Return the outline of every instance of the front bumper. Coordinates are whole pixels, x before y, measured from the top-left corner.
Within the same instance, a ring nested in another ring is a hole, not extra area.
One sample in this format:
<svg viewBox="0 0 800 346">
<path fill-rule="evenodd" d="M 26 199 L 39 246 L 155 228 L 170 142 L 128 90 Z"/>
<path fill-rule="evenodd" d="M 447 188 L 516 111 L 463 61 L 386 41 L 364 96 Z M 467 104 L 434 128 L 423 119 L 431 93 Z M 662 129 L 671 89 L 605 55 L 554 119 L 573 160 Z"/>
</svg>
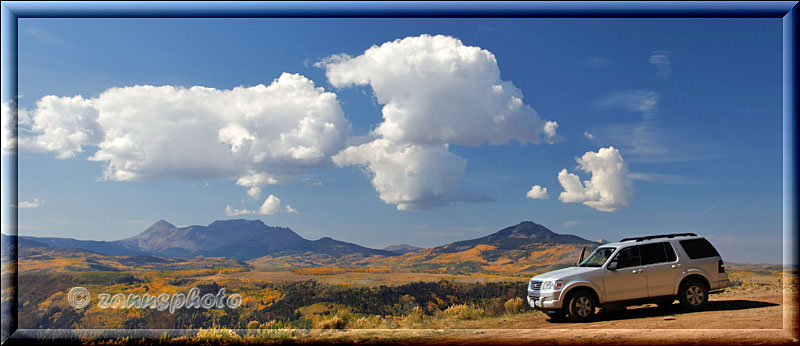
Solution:
<svg viewBox="0 0 800 346">
<path fill-rule="evenodd" d="M 561 291 L 535 291 L 528 289 L 527 301 L 528 305 L 532 308 L 540 310 L 554 310 L 561 309 L 563 305 L 561 300 L 559 300 Z"/>
</svg>

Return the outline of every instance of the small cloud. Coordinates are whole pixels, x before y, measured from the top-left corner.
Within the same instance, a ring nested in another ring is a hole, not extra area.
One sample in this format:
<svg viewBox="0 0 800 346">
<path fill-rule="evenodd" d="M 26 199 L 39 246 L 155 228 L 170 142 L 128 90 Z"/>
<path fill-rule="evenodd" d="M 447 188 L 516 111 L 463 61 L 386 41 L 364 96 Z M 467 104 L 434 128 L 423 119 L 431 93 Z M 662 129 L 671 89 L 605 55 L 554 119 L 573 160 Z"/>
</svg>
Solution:
<svg viewBox="0 0 800 346">
<path fill-rule="evenodd" d="M 307 187 L 318 187 L 323 186 L 323 182 L 319 181 L 315 181 L 310 178 L 303 178 L 302 181 L 305 185 Z"/>
<path fill-rule="evenodd" d="M 673 52 L 666 50 L 661 50 L 653 52 L 648 61 L 657 68 L 657 72 L 655 77 L 662 80 L 668 78 L 671 73 L 671 65 L 670 56 Z"/>
<path fill-rule="evenodd" d="M 633 179 L 628 176 L 627 166 L 618 150 L 613 147 L 602 148 L 595 152 L 587 152 L 580 158 L 576 158 L 578 169 L 591 174 L 591 179 L 582 182 L 578 176 L 563 169 L 558 175 L 558 180 L 564 190 L 559 196 L 559 200 L 565 203 L 581 203 L 599 211 L 610 212 L 629 206 L 633 199 Z"/>
<path fill-rule="evenodd" d="M 254 186 L 247 190 L 247 193 L 250 198 L 255 199 L 259 199 L 261 195 L 261 191 L 260 187 L 256 186 Z"/>
<path fill-rule="evenodd" d="M 253 211 L 245 209 L 238 209 L 234 208 L 229 205 L 226 205 L 225 212 L 226 215 L 232 217 L 242 215 L 251 214 L 255 213 Z"/>
<path fill-rule="evenodd" d="M 605 67 L 611 64 L 611 58 L 607 57 L 591 57 L 584 62 L 586 65 L 594 67 Z"/>
<path fill-rule="evenodd" d="M 576 226 L 580 224 L 580 221 L 574 220 L 570 220 L 572 221 L 567 221 L 563 223 L 560 227 L 560 228 L 565 229 L 570 228 Z"/>
<path fill-rule="evenodd" d="M 21 201 L 16 207 L 21 209 L 24 208 L 37 208 L 45 203 L 45 201 L 37 198 L 33 200 L 35 201 Z M 12 207 L 15 207 L 13 204 Z"/>
<path fill-rule="evenodd" d="M 594 135 L 590 133 L 585 131 L 583 134 L 585 137 L 591 140 L 594 139 Z"/>
<path fill-rule="evenodd" d="M 290 205 L 283 206 L 279 198 L 271 194 L 266 199 L 258 210 L 238 209 L 234 208 L 229 205 L 226 205 L 225 212 L 227 216 L 236 216 L 252 214 L 265 215 L 272 215 L 280 213 L 288 213 L 299 214 L 299 212 Z"/>
<path fill-rule="evenodd" d="M 527 193 L 526 196 L 527 198 L 536 199 L 548 199 L 549 197 L 546 187 L 542 187 L 538 185 L 534 185 Z"/>
</svg>

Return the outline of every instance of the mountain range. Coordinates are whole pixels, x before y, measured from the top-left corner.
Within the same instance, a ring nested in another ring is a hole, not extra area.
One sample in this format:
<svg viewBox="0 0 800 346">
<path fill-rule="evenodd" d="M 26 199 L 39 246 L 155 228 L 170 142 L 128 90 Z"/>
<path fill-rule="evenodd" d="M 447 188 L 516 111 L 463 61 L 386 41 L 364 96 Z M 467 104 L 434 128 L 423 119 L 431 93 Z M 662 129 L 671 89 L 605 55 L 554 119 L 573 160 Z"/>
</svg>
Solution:
<svg viewBox="0 0 800 346">
<path fill-rule="evenodd" d="M 275 253 L 300 253 L 313 252 L 336 256 L 352 254 L 393 256 L 398 253 L 385 250 L 373 249 L 328 238 L 322 238 L 318 240 L 308 240 L 300 236 L 288 228 L 268 226 L 259 220 L 237 220 L 218 220 L 206 226 L 177 227 L 167 221 L 159 220 L 139 234 L 132 237 L 114 241 L 94 241 L 63 238 L 21 236 L 19 241 L 28 241 L 52 247 L 80 249 L 110 256 L 131 255 L 153 255 L 167 257 L 189 258 L 194 257 L 226 257 L 241 260 L 247 260 Z"/>
<path fill-rule="evenodd" d="M 107 256 L 153 256 L 175 258 L 207 258 L 226 257 L 268 270 L 283 270 L 300 267 L 334 266 L 339 267 L 365 267 L 442 272 L 498 272 L 509 273 L 526 272 L 574 262 L 583 247 L 593 247 L 599 244 L 574 235 L 558 234 L 534 222 L 526 221 L 483 237 L 456 242 L 432 248 L 420 248 L 405 244 L 374 249 L 325 237 L 317 240 L 307 240 L 288 228 L 267 226 L 261 220 L 218 220 L 206 226 L 177 227 L 161 219 L 134 237 L 113 241 L 94 241 L 63 238 L 20 236 L 19 241 L 20 248 L 43 246 L 62 249 L 74 249 Z M 4 235 L 2 241 L 8 245 L 11 239 Z"/>
</svg>

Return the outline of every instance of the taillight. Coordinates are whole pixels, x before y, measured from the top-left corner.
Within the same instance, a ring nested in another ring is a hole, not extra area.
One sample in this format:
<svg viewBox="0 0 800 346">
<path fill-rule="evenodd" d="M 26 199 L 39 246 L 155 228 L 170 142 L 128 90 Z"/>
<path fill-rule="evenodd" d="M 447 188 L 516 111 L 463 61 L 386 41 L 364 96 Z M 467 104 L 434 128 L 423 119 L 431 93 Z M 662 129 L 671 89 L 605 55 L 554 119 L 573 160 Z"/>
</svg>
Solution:
<svg viewBox="0 0 800 346">
<path fill-rule="evenodd" d="M 718 263 L 719 264 L 718 271 L 720 273 L 725 273 L 725 267 L 723 262 L 724 261 L 720 259 Z"/>
</svg>

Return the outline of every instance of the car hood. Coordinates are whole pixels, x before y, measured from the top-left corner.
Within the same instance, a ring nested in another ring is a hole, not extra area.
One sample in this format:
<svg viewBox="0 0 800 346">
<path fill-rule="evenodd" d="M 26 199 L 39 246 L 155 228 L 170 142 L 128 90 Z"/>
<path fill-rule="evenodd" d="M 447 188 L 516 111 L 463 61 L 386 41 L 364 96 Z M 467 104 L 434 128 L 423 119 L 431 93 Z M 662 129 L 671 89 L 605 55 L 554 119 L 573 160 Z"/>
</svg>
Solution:
<svg viewBox="0 0 800 346">
<path fill-rule="evenodd" d="M 536 276 L 530 280 L 540 280 L 542 281 L 563 279 L 571 276 L 578 275 L 582 275 L 587 273 L 601 270 L 601 267 L 580 267 L 574 266 L 544 273 Z"/>
</svg>

